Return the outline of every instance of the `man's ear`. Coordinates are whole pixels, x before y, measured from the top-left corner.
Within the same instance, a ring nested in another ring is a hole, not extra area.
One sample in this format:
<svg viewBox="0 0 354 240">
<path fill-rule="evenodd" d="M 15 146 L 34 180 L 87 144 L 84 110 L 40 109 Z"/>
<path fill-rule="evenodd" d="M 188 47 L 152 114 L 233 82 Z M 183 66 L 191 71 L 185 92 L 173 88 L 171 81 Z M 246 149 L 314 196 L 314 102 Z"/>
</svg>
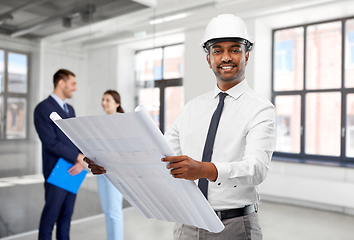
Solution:
<svg viewBox="0 0 354 240">
<path fill-rule="evenodd" d="M 57 86 L 61 88 L 63 88 L 63 87 L 65 83 L 66 82 L 62 79 L 61 78 L 58 82 Z"/>
<path fill-rule="evenodd" d="M 206 59 L 208 63 L 210 68 L 212 68 L 210 61 L 210 54 L 207 54 L 206 57 Z"/>
<path fill-rule="evenodd" d="M 246 61 L 246 65 L 247 65 L 249 57 L 249 51 L 247 51 L 245 55 Z"/>
</svg>

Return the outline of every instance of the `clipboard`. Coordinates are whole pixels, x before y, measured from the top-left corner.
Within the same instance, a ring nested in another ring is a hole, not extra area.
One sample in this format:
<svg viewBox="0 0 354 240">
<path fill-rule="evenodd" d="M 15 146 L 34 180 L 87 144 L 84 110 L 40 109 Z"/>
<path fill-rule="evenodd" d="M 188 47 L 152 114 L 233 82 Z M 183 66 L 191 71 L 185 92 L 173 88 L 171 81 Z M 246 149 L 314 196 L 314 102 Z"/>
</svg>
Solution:
<svg viewBox="0 0 354 240">
<path fill-rule="evenodd" d="M 82 183 L 87 173 L 85 169 L 80 173 L 76 175 L 73 176 L 69 174 L 68 170 L 73 166 L 73 164 L 66 161 L 62 158 L 60 158 L 55 166 L 52 171 L 48 179 L 47 178 L 47 182 L 52 184 L 63 189 L 73 193 L 76 194 Z"/>
</svg>

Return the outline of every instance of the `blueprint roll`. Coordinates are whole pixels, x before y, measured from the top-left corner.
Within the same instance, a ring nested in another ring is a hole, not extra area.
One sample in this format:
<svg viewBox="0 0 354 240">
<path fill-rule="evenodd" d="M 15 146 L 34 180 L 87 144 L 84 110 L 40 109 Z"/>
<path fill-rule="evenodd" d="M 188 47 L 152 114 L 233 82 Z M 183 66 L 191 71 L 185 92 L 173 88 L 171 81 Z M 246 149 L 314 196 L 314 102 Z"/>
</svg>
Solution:
<svg viewBox="0 0 354 240">
<path fill-rule="evenodd" d="M 157 145 L 161 147 L 162 153 L 165 156 L 174 156 L 176 155 L 172 148 L 170 146 L 164 139 L 162 132 L 158 129 L 155 123 L 143 105 L 139 105 L 139 106 L 135 108 L 135 110 L 138 115 L 142 120 L 142 122 L 146 124 L 147 128 L 151 133 L 152 137 L 153 135 Z"/>
<path fill-rule="evenodd" d="M 119 191 L 130 204 L 142 215 L 149 218 L 192 225 L 213 232 L 221 232 L 225 227 L 197 186 L 194 181 L 174 178 L 166 167 L 166 163 L 160 161 L 163 157 L 176 155 L 143 106 L 138 106 L 134 112 L 118 113 L 107 115 L 82 117 L 62 119 L 55 113 L 51 114 L 51 118 L 63 132 L 80 150 L 86 156 L 96 164 L 104 167 L 107 171 L 104 175 Z"/>
</svg>

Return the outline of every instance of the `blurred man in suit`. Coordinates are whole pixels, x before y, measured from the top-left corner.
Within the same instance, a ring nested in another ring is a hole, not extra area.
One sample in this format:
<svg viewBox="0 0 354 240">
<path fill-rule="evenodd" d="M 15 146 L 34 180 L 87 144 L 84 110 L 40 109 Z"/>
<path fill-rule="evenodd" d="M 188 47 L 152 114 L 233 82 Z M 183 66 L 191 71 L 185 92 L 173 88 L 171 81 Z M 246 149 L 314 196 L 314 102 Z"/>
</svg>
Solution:
<svg viewBox="0 0 354 240">
<path fill-rule="evenodd" d="M 82 161 L 84 156 L 75 146 L 52 121 L 49 117 L 53 111 L 57 112 L 63 119 L 72 117 L 76 117 L 73 107 L 66 103 L 64 99 L 73 97 L 73 92 L 77 90 L 75 74 L 70 71 L 64 69 L 60 69 L 53 76 L 54 90 L 49 97 L 38 104 L 35 109 L 34 114 L 34 124 L 39 137 L 42 143 L 43 174 L 45 179 L 45 205 L 41 217 L 39 229 L 39 240 L 51 240 L 53 229 L 55 222 L 57 226 L 56 235 L 56 239 L 61 240 L 65 240 L 69 239 L 70 223 L 76 197 L 76 194 L 67 191 L 51 184 L 47 182 L 48 177 L 59 159 L 62 158 L 70 163 L 75 164 L 68 170 L 71 175 L 79 174 L 84 168 L 86 164 Z"/>
</svg>

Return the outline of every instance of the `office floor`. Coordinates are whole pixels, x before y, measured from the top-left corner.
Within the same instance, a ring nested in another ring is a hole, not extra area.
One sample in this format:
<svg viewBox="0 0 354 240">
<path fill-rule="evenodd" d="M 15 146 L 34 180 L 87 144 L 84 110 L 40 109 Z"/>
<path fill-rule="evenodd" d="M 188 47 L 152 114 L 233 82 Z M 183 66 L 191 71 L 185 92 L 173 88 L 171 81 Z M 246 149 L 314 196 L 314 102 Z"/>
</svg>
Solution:
<svg viewBox="0 0 354 240">
<path fill-rule="evenodd" d="M 350 240 L 354 239 L 354 217 L 337 213 L 330 212 L 277 203 L 261 202 L 259 211 L 260 221 L 263 230 L 264 240 Z M 124 235 L 126 240 L 172 240 L 172 233 L 173 223 L 155 220 L 147 219 L 143 217 L 131 207 L 124 208 Z M 105 232 L 105 225 L 104 216 L 101 214 L 94 217 L 74 221 L 71 228 L 71 239 L 100 240 L 106 239 Z M 33 231 L 29 233 L 6 238 L 2 238 L 2 240 L 32 240 L 37 238 L 37 231 Z"/>
<path fill-rule="evenodd" d="M 259 207 L 259 213 L 260 223 L 263 230 L 264 240 L 354 240 L 354 216 L 302 207 L 277 203 L 262 201 Z M 28 175 L 28 176 L 5 178 L 0 178 L 0 240 L 30 240 L 37 239 L 38 233 L 37 229 L 40 215 L 44 202 L 43 177 L 40 175 Z M 105 222 L 98 196 L 96 178 L 92 175 L 88 174 L 81 187 L 78 194 L 71 228 L 71 239 L 100 240 L 106 239 L 105 226 Z M 125 199 L 123 202 L 124 224 L 124 235 L 126 240 L 172 240 L 172 231 L 174 223 L 143 218 Z"/>
</svg>

